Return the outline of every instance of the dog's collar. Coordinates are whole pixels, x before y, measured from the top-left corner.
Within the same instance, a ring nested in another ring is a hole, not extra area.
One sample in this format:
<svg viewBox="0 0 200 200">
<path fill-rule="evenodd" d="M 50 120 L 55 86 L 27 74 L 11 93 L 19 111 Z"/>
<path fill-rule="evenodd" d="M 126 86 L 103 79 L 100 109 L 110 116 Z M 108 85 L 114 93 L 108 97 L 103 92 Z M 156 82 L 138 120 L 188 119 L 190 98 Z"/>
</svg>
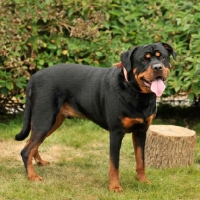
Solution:
<svg viewBox="0 0 200 200">
<path fill-rule="evenodd" d="M 123 67 L 123 63 L 122 62 L 118 62 L 120 63 L 115 64 L 116 68 L 122 68 Z"/>
<path fill-rule="evenodd" d="M 124 66 L 122 62 L 120 62 L 115 65 L 117 69 L 118 68 L 122 68 L 124 76 L 126 82 L 128 82 L 127 71 Z"/>
</svg>

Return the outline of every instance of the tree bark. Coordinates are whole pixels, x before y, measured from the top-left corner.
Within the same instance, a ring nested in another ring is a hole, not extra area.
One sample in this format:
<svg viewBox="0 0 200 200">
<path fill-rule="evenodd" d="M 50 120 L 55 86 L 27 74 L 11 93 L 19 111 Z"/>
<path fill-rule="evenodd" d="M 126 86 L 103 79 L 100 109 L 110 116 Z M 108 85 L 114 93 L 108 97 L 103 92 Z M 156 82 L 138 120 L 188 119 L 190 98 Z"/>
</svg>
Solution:
<svg viewBox="0 0 200 200">
<path fill-rule="evenodd" d="M 194 158 L 196 142 L 196 135 L 195 131 L 185 128 L 177 126 L 169 125 L 151 125 L 147 133 L 146 143 L 145 150 L 145 165 L 148 166 L 153 166 L 160 169 L 165 168 L 180 167 L 192 165 L 194 162 Z"/>
</svg>

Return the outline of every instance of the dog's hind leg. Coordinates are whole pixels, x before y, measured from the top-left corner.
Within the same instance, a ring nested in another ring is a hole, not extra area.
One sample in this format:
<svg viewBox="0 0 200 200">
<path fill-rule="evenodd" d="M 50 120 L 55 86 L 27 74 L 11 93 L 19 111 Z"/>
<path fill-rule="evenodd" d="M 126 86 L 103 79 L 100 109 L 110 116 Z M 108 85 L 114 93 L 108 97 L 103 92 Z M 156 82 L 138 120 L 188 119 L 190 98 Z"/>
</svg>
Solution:
<svg viewBox="0 0 200 200">
<path fill-rule="evenodd" d="M 65 116 L 60 113 L 59 113 L 56 118 L 56 121 L 54 125 L 50 131 L 48 133 L 46 137 L 47 137 L 51 134 L 58 128 L 61 126 L 65 118 Z M 51 163 L 48 161 L 42 160 L 42 159 L 38 151 L 38 148 L 34 156 L 34 158 L 38 166 L 43 166 L 48 165 Z"/>
<path fill-rule="evenodd" d="M 48 120 L 47 118 L 41 122 L 41 119 L 37 119 L 36 117 L 33 117 L 32 121 L 31 132 L 31 136 L 29 140 L 24 148 L 21 153 L 25 168 L 26 168 L 27 174 L 29 179 L 34 180 L 38 180 L 38 181 L 42 180 L 42 177 L 38 176 L 36 173 L 32 163 L 32 159 L 35 158 L 36 162 L 42 164 L 48 164 L 48 162 L 42 160 L 38 152 L 38 149 L 41 144 L 45 139 L 48 136 L 56 130 L 62 123 L 64 119 L 64 116 L 60 114 L 58 114 L 55 120 L 53 117 L 51 119 L 48 114 Z M 37 112 L 37 116 L 42 116 L 40 115 L 39 115 Z"/>
<path fill-rule="evenodd" d="M 42 160 L 41 156 L 39 155 L 38 148 L 37 149 L 34 155 L 35 156 L 33 156 L 38 166 L 43 166 L 51 164 L 50 163 L 50 162 Z M 28 139 L 26 146 L 25 145 L 24 149 L 27 145 L 28 147 L 29 141 Z"/>
<path fill-rule="evenodd" d="M 32 163 L 32 159 L 36 152 L 38 148 L 41 143 L 42 142 L 38 143 L 34 142 L 30 140 L 29 140 L 24 148 L 21 152 L 21 154 L 24 164 L 25 167 L 27 172 L 28 178 L 32 180 L 36 180 L 38 181 L 42 180 L 42 177 L 38 176 L 35 171 Z"/>
</svg>

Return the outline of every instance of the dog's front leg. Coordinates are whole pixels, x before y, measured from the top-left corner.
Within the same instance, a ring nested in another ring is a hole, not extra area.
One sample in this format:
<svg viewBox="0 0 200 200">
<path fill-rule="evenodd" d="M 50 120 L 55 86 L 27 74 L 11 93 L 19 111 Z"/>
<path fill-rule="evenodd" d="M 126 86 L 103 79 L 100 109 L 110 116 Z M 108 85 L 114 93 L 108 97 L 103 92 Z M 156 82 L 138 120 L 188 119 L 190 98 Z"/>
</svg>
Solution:
<svg viewBox="0 0 200 200">
<path fill-rule="evenodd" d="M 124 135 L 123 133 L 115 132 L 110 132 L 110 168 L 109 172 L 110 182 L 109 187 L 110 191 L 119 192 L 123 191 L 122 190 L 122 187 L 120 186 L 119 179 L 119 159 L 121 144 Z"/>
<path fill-rule="evenodd" d="M 145 166 L 144 153 L 146 137 L 146 131 L 140 131 L 136 133 L 132 133 L 132 137 L 134 149 L 136 164 L 136 166 L 137 178 L 139 182 L 145 182 L 150 184 L 151 183 L 147 178 L 145 172 Z"/>
</svg>

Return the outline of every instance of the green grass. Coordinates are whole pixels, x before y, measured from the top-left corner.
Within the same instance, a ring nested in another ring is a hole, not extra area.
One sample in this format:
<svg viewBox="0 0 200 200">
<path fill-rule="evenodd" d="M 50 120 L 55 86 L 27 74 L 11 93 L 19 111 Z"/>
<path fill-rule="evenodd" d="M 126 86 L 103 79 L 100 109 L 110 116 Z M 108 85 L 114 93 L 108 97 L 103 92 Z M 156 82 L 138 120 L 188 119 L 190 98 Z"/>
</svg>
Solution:
<svg viewBox="0 0 200 200">
<path fill-rule="evenodd" d="M 200 199 L 200 138 L 197 138 L 197 144 L 195 160 L 195 164 L 191 167 L 160 170 L 153 168 L 147 168 L 147 174 L 153 185 L 142 184 L 136 181 L 135 166 L 132 143 L 130 134 L 126 135 L 123 141 L 121 152 L 120 171 L 120 181 L 124 191 L 121 193 L 113 193 L 109 192 L 108 187 L 109 151 L 109 133 L 100 128 L 91 122 L 82 120 L 66 120 L 64 124 L 41 145 L 40 151 L 43 158 L 51 162 L 50 166 L 41 167 L 35 166 L 37 173 L 43 177 L 43 182 L 32 182 L 27 179 L 25 175 L 25 170 L 20 155 L 20 151 L 24 146 L 26 141 L 18 142 L 13 140 L 15 134 L 20 131 L 22 123 L 22 119 L 18 117 L 7 122 L 0 123 L 0 200 L 5 200 L 9 199 L 14 200 L 77 200 L 140 200 L 196 200 Z M 159 120 L 153 123 L 162 123 Z"/>
</svg>

